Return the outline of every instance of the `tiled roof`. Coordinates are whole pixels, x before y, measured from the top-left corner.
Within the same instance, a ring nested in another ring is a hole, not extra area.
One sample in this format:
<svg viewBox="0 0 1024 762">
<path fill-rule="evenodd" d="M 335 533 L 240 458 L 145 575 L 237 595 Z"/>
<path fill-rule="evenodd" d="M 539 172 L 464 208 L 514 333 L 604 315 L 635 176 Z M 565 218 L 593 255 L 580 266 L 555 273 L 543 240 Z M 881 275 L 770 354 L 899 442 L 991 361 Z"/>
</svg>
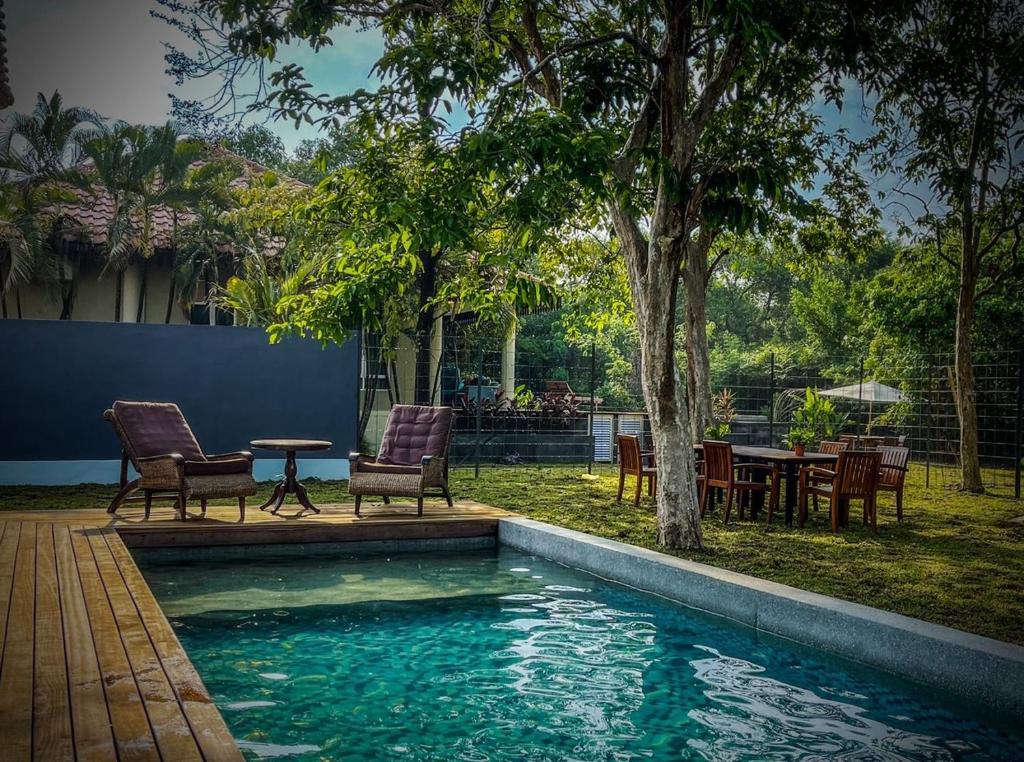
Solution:
<svg viewBox="0 0 1024 762">
<path fill-rule="evenodd" d="M 114 199 L 107 191 L 94 185 L 91 189 L 69 189 L 76 200 L 61 203 L 59 212 L 65 223 L 65 239 L 101 246 L 107 242 L 108 227 L 115 213 Z M 174 212 L 165 206 L 157 206 L 152 209 L 151 240 L 154 249 L 169 248 L 174 229 Z M 262 165 L 220 147 L 210 148 L 212 158 L 226 158 L 242 163 L 242 172 L 231 184 L 236 187 L 245 187 L 252 178 L 274 171 Z M 192 215 L 186 211 L 178 211 L 177 220 L 179 229 L 191 219 Z M 302 182 L 275 172 L 282 181 L 296 187 L 307 187 Z M 199 166 L 210 159 L 203 159 L 192 166 Z M 137 229 L 141 229 L 141 220 L 137 220 Z M 88 170 L 88 163 L 82 169 Z"/>
</svg>

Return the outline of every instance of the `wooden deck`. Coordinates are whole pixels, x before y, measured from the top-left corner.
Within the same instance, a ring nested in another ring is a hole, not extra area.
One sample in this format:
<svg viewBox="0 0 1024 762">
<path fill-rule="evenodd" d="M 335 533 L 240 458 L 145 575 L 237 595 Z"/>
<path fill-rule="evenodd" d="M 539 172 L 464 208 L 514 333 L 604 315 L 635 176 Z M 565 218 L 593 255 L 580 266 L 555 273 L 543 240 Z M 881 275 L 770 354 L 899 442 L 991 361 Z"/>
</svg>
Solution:
<svg viewBox="0 0 1024 762">
<path fill-rule="evenodd" d="M 360 520 L 352 515 L 351 506 L 324 506 L 323 514 L 296 517 L 296 509 L 285 508 L 278 517 L 250 509 L 244 524 L 238 523 L 238 508 L 211 506 L 207 517 L 178 522 L 170 509 L 155 508 L 149 522 L 143 522 L 141 508 L 125 508 L 120 517 L 111 517 L 102 510 L 0 512 L 0 757 L 4 760 L 241 760 L 241 755 L 223 720 L 130 555 L 127 545 L 184 545 L 428 538 L 493 534 L 499 517 L 510 514 L 475 503 L 457 503 L 455 507 L 428 506 L 422 519 L 406 506 L 368 506 Z"/>
</svg>

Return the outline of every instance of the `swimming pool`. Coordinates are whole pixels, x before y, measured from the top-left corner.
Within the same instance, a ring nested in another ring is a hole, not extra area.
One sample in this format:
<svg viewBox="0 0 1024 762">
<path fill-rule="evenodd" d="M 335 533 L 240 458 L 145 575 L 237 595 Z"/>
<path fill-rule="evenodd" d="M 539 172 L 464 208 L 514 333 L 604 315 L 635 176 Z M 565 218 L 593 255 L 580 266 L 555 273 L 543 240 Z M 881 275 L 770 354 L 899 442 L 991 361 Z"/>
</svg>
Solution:
<svg viewBox="0 0 1024 762">
<path fill-rule="evenodd" d="M 267 548 L 178 552 L 136 551 L 139 565 L 246 756 L 252 759 L 658 759 L 1018 759 L 1024 737 L 1013 727 L 943 695 L 566 567 L 508 549 L 356 556 L 341 546 Z"/>
</svg>

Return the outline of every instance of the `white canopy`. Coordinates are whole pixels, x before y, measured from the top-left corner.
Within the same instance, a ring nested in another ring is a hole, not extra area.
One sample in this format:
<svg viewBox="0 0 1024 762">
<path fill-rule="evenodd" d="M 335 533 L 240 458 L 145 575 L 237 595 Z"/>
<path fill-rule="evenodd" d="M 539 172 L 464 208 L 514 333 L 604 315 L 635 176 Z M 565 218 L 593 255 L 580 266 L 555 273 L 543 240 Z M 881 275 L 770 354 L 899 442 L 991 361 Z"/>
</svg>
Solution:
<svg viewBox="0 0 1024 762">
<path fill-rule="evenodd" d="M 821 391 L 819 393 L 824 396 L 858 400 L 871 404 L 889 404 L 908 400 L 907 396 L 897 389 L 872 380 L 863 382 Z"/>
</svg>

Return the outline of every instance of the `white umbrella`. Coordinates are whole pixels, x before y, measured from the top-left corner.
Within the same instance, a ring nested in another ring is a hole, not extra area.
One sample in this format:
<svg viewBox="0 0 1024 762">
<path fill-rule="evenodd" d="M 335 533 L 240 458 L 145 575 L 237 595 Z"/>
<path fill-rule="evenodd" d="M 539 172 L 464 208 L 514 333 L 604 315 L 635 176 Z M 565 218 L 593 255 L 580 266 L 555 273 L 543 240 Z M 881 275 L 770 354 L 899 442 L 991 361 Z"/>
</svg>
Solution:
<svg viewBox="0 0 1024 762">
<path fill-rule="evenodd" d="M 869 407 L 868 423 L 869 427 L 872 417 L 874 404 L 891 404 L 904 401 L 909 398 L 898 389 L 872 380 L 826 390 L 820 391 L 820 395 L 824 396 L 856 400 L 860 402 L 867 402 Z"/>
<path fill-rule="evenodd" d="M 856 400 L 873 404 L 889 404 L 904 401 L 908 399 L 900 390 L 872 380 L 821 391 L 818 393 L 824 396 L 835 397 Z"/>
</svg>

